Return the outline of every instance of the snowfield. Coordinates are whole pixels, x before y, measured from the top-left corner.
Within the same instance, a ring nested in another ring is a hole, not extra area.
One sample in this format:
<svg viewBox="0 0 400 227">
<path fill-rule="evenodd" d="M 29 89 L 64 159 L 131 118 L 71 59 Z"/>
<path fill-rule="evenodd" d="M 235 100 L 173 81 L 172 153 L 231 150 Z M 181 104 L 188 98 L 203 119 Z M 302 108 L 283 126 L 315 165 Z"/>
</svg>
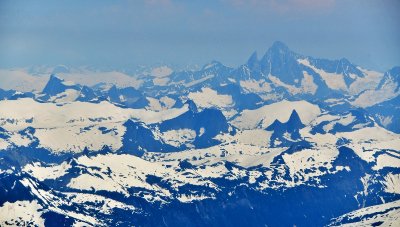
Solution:
<svg viewBox="0 0 400 227">
<path fill-rule="evenodd" d="M 244 129 L 266 128 L 273 123 L 276 119 L 282 122 L 286 122 L 289 118 L 293 110 L 296 110 L 304 124 L 308 124 L 322 112 L 319 107 L 308 102 L 304 101 L 297 101 L 293 102 L 284 100 L 285 101 L 278 102 L 268 105 L 266 105 L 258 109 L 252 110 L 245 110 L 237 117 L 232 121 L 233 125 L 239 128 Z"/>
</svg>

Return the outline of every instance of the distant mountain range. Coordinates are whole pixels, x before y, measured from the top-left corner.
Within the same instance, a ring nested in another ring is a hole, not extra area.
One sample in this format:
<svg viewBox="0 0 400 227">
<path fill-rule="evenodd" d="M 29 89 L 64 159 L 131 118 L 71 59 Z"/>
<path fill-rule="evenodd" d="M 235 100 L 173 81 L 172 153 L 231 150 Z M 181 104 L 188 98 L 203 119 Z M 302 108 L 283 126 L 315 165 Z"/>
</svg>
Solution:
<svg viewBox="0 0 400 227">
<path fill-rule="evenodd" d="M 283 42 L 275 42 L 260 59 L 256 52 L 242 65 L 234 69 L 214 61 L 197 70 L 173 71 L 165 66 L 130 79 L 118 74 L 103 74 L 92 84 L 70 78 L 81 78 L 65 67 L 55 67 L 41 92 L 0 89 L 0 226 L 55 226 L 306 226 L 371 225 L 397 226 L 400 222 L 400 67 L 395 67 L 384 73 L 368 70 L 353 64 L 347 59 L 333 60 L 320 59 L 292 52 Z"/>
</svg>

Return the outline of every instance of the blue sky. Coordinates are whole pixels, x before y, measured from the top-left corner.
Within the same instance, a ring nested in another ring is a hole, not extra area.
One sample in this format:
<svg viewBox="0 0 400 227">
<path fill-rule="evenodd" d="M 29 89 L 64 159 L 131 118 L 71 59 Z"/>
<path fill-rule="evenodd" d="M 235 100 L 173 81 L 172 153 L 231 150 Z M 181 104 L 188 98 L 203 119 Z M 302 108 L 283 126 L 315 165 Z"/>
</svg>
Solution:
<svg viewBox="0 0 400 227">
<path fill-rule="evenodd" d="M 368 68 L 384 71 L 400 63 L 400 1 L 396 0 L 236 0 L 198 0 L 186 1 L 180 0 L 86 1 L 28 1 L 2 0 L 0 4 L 0 67 L 23 67 L 37 65 L 51 65 L 64 64 L 72 66 L 90 65 L 97 67 L 112 67 L 121 68 L 144 64 L 164 63 L 178 65 L 197 64 L 201 65 L 216 59 L 229 66 L 236 66 L 244 63 L 255 49 L 261 56 L 275 40 L 283 41 L 293 50 L 302 54 L 333 59 L 344 57 L 357 64 Z"/>
</svg>

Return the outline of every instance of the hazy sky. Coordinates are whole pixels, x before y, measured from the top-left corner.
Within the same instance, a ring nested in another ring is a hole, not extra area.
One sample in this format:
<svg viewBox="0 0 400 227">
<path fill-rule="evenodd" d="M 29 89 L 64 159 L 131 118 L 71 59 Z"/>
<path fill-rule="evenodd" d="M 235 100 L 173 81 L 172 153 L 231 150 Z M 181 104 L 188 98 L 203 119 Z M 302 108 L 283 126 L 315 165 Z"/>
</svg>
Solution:
<svg viewBox="0 0 400 227">
<path fill-rule="evenodd" d="M 255 49 L 261 56 L 275 40 L 284 41 L 293 51 L 308 55 L 333 59 L 344 57 L 355 63 L 365 67 L 384 71 L 400 63 L 400 1 L 396 0 L 206 0 L 193 0 L 189 1 L 177 0 L 95 1 L 88 0 L 80 1 L 35 1 L 1 0 L 0 5 L 0 67 L 23 67 L 35 65 L 49 65 L 64 64 L 74 66 L 88 65 L 97 66 L 125 67 L 142 64 L 163 63 L 183 65 L 190 64 L 204 64 L 212 60 L 217 60 L 229 66 L 236 66 L 245 62 Z"/>
</svg>

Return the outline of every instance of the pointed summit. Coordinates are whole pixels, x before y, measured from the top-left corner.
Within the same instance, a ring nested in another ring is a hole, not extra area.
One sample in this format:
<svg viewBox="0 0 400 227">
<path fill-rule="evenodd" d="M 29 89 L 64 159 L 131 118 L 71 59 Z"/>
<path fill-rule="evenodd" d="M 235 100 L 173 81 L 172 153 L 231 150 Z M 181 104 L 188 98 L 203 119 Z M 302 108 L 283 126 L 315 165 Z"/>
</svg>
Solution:
<svg viewBox="0 0 400 227">
<path fill-rule="evenodd" d="M 278 41 L 275 41 L 272 45 L 267 51 L 261 60 L 261 62 L 268 60 L 274 60 L 288 58 L 288 57 L 291 58 L 296 56 L 296 54 L 288 48 L 288 46 L 282 42 Z"/>
<path fill-rule="evenodd" d="M 270 125 L 266 128 L 267 131 L 284 132 L 289 132 L 291 133 L 297 131 L 305 126 L 301 121 L 301 120 L 296 110 L 293 110 L 288 121 L 284 123 L 283 123 L 277 119 Z"/>
<path fill-rule="evenodd" d="M 290 50 L 284 43 L 277 41 L 271 46 L 263 57 L 260 62 L 261 72 L 265 75 L 272 75 L 278 78 L 284 83 L 292 85 L 296 85 L 298 81 L 301 81 L 303 77 L 303 70 L 301 66 L 298 61 L 302 56 Z"/>
<path fill-rule="evenodd" d="M 394 67 L 388 71 L 384 73 L 384 75 L 381 80 L 376 89 L 377 90 L 384 89 L 385 87 L 392 86 L 397 88 L 395 90 L 396 92 L 400 90 L 400 67 L 398 66 L 396 67 Z"/>
<path fill-rule="evenodd" d="M 394 67 L 387 72 L 387 76 L 393 79 L 393 81 L 398 83 L 399 86 L 400 84 L 400 67 L 398 66 L 396 67 Z"/>
<path fill-rule="evenodd" d="M 47 94 L 51 96 L 55 95 L 61 92 L 63 92 L 65 86 L 63 84 L 63 80 L 58 77 L 54 74 L 51 74 L 49 80 L 44 88 L 42 92 L 43 93 Z"/>
<path fill-rule="evenodd" d="M 248 67 L 252 70 L 258 70 L 260 65 L 259 66 L 259 61 L 258 56 L 256 50 L 250 57 L 247 62 L 248 63 L 246 63 Z"/>
<path fill-rule="evenodd" d="M 289 122 L 293 120 L 300 121 L 301 121 L 299 116 L 296 110 L 294 109 L 293 108 L 291 115 L 289 119 Z"/>
<path fill-rule="evenodd" d="M 268 51 L 277 52 L 281 52 L 279 53 L 286 52 L 291 52 L 287 45 L 280 41 L 275 41 L 271 47 L 270 47 Z"/>
<path fill-rule="evenodd" d="M 52 74 L 51 73 L 49 80 L 46 85 L 42 92 L 42 93 L 47 95 L 49 96 L 53 96 L 63 92 L 67 89 L 69 89 L 80 90 L 80 86 L 72 83 L 73 82 L 66 82 L 62 79 L 57 76 L 58 75 Z"/>
<path fill-rule="evenodd" d="M 272 147 L 281 146 L 289 146 L 295 141 L 297 141 L 301 139 L 300 129 L 306 126 L 302 123 L 300 118 L 296 110 L 293 110 L 287 122 L 283 123 L 276 119 L 272 124 L 268 126 L 265 130 L 273 132 L 271 136 L 271 140 L 270 142 Z"/>
<path fill-rule="evenodd" d="M 117 88 L 115 84 L 113 84 L 109 89 L 107 92 L 107 97 L 108 101 L 112 102 L 113 103 L 119 103 L 121 101 L 120 98 L 119 93 L 120 93 L 118 88 Z"/>
<path fill-rule="evenodd" d="M 338 61 L 343 65 L 347 65 L 345 66 L 349 65 L 352 65 L 352 63 L 346 58 L 342 58 Z"/>
<path fill-rule="evenodd" d="M 60 78 L 55 74 L 51 74 L 49 78 L 49 79 L 48 83 L 55 82 L 60 82 L 60 83 L 64 81 L 64 80 Z"/>
<path fill-rule="evenodd" d="M 297 129 L 297 130 L 304 127 L 305 125 L 302 123 L 300 118 L 296 110 L 294 109 L 292 112 L 290 117 L 287 123 L 288 131 L 293 131 Z"/>
<path fill-rule="evenodd" d="M 284 124 L 277 119 L 275 119 L 275 121 L 265 129 L 268 131 L 274 131 L 279 128 L 283 128 L 282 127 Z"/>
</svg>

